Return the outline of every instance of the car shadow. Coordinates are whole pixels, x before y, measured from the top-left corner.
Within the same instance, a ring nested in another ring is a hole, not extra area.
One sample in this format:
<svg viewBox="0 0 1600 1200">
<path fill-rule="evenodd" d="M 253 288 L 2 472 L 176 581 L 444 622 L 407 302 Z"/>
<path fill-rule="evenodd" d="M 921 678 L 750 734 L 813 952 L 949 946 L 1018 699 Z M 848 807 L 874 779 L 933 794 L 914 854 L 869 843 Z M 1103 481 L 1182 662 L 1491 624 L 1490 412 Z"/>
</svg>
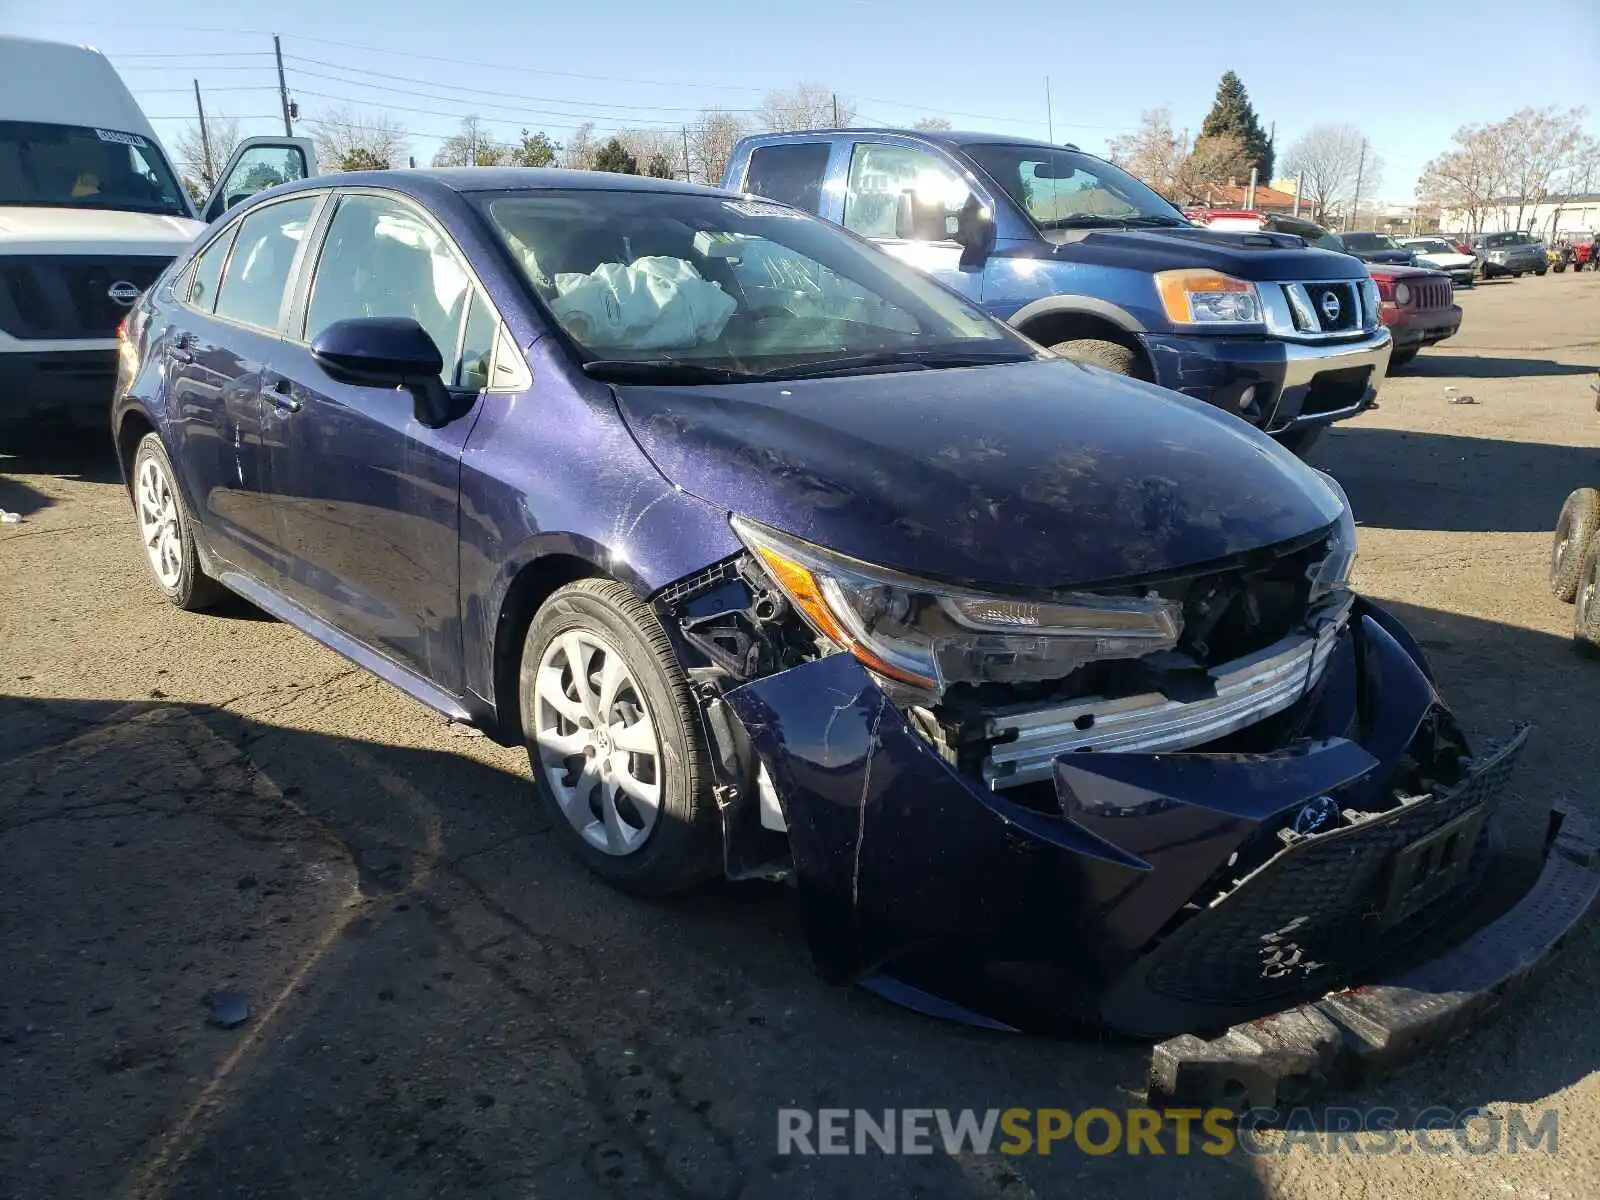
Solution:
<svg viewBox="0 0 1600 1200">
<path fill-rule="evenodd" d="M 1600 485 L 1600 451 L 1582 447 L 1346 425 L 1331 428 L 1311 455 L 1313 463 L 1336 477 L 1347 490 L 1358 523 L 1381 528 L 1470 532 L 1550 532 L 1566 496 L 1576 487 Z M 1397 481 L 1425 479 L 1430 483 L 1404 486 Z"/>
<path fill-rule="evenodd" d="M 0 510 L 17 513 L 25 518 L 54 504 L 55 500 L 16 477 L 22 475 L 50 475 L 89 482 L 114 482 L 120 477 L 105 435 L 48 426 L 34 428 L 0 424 L 0 497 Z"/>
<path fill-rule="evenodd" d="M 1579 375 L 1593 375 L 1597 372 L 1593 366 L 1529 358 L 1501 358 L 1467 354 L 1454 354 L 1426 348 L 1419 356 L 1390 373 L 1416 377 L 1437 377 L 1479 379 Z"/>
</svg>

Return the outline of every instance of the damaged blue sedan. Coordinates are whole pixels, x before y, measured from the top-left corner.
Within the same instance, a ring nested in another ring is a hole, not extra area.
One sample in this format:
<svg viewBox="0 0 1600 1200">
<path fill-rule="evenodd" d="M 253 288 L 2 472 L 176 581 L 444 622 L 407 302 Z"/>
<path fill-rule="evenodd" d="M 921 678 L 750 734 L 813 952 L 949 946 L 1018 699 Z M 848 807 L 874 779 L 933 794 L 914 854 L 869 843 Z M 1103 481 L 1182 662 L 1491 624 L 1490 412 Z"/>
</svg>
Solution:
<svg viewBox="0 0 1600 1200">
<path fill-rule="evenodd" d="M 840 229 L 772 202 L 648 178 L 481 169 L 327 176 L 273 189 L 234 209 L 170 268 L 123 322 L 113 428 L 153 581 L 174 604 L 195 610 L 235 591 L 453 718 L 527 747 L 538 795 L 578 857 L 616 887 L 658 896 L 719 876 L 792 879 L 818 969 L 924 1011 L 1010 1030 L 1102 1027 L 1145 1038 L 1190 1037 L 1171 1057 L 1172 1077 L 1222 1061 L 1233 1085 L 1249 1074 L 1204 1035 L 1298 1011 L 1300 1064 L 1350 1049 L 1349 1027 L 1315 1006 L 1387 980 L 1432 963 L 1451 992 L 1482 997 L 1535 964 L 1591 906 L 1597 880 L 1574 819 L 1553 818 L 1538 926 L 1508 943 L 1495 924 L 1438 934 L 1480 891 L 1492 855 L 1491 820 L 1523 738 L 1486 753 L 1471 749 L 1406 629 L 1348 588 L 1357 530 L 1341 488 L 1230 414 L 1159 388 L 1051 356 L 965 300 Z M 1438 955 L 1485 936 L 1500 940 L 1454 983 Z"/>
</svg>

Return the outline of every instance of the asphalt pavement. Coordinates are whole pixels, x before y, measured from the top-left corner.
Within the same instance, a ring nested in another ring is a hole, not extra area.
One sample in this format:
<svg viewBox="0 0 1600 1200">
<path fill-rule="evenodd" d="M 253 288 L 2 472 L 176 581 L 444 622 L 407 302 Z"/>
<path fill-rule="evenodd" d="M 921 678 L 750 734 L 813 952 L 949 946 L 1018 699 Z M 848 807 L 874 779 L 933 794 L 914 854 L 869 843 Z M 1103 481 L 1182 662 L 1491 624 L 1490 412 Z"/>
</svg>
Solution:
<svg viewBox="0 0 1600 1200">
<path fill-rule="evenodd" d="M 1399 1076 L 1327 1102 L 1395 1110 L 1401 1131 L 1382 1155 L 1286 1134 L 1264 1137 L 1259 1154 L 1089 1154 L 1065 1142 L 1048 1155 L 780 1155 L 779 1108 L 1112 1109 L 1138 1104 L 1147 1053 L 1137 1046 L 985 1034 L 917 1016 L 813 975 L 790 891 L 778 884 L 725 885 L 667 903 L 641 903 L 612 892 L 571 862 L 532 803 L 525 755 L 473 737 L 243 601 L 204 617 L 172 610 L 148 582 L 128 503 L 103 438 L 0 445 L 0 507 L 22 518 L 0 526 L 0 1197 L 840 1197 L 1484 1197 L 1594 1197 L 1600 1151 L 1600 937 L 1585 933 L 1529 1001 L 1481 1033 Z M 1600 482 L 1600 421 L 1588 383 L 1600 365 L 1600 276 L 1588 272 L 1489 284 L 1462 295 L 1463 331 L 1386 382 L 1378 409 L 1331 432 L 1311 457 L 1345 484 L 1361 525 L 1357 585 L 1399 611 L 1431 654 L 1443 688 L 1476 739 L 1535 724 L 1509 806 L 1514 836 L 1531 843 L 1552 800 L 1563 797 L 1600 821 L 1595 781 L 1600 666 L 1570 652 L 1571 612 L 1544 587 L 1550 529 L 1569 489 Z M 1532 1128 L 1554 1109 L 1558 1144 L 1481 1152 L 1410 1131 L 1429 1110 L 1473 1109 Z"/>
</svg>

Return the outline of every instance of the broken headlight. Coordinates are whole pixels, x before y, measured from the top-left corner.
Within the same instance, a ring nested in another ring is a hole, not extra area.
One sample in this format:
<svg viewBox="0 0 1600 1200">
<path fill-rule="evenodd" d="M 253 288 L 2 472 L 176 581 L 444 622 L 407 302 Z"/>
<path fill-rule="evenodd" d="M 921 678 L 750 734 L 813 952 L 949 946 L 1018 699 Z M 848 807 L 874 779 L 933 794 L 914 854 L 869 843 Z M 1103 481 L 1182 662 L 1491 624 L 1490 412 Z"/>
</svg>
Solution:
<svg viewBox="0 0 1600 1200">
<path fill-rule="evenodd" d="M 1113 597 L 1076 593 L 1039 601 L 972 592 L 913 577 L 838 554 L 735 516 L 732 528 L 816 631 L 882 676 L 938 693 L 955 683 L 1014 682 L 1062 678 L 1084 663 L 1101 659 L 1134 658 L 1175 647 L 1182 628 L 1181 605 L 1156 597 Z"/>
<path fill-rule="evenodd" d="M 1309 600 L 1313 603 L 1338 590 L 1346 589 L 1357 555 L 1357 529 L 1348 497 L 1335 478 L 1317 469 L 1316 473 L 1333 494 L 1340 507 L 1340 515 L 1330 536 L 1328 554 L 1309 569 L 1310 585 Z"/>
</svg>

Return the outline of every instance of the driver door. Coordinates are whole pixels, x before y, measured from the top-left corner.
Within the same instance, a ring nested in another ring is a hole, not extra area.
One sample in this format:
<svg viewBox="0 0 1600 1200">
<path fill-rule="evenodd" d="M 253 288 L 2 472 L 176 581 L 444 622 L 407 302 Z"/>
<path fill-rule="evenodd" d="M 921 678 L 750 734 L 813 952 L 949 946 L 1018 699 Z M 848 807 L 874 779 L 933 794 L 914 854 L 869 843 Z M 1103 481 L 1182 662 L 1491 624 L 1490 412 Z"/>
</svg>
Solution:
<svg viewBox="0 0 1600 1200">
<path fill-rule="evenodd" d="M 315 176 L 319 171 L 312 139 L 289 136 L 258 136 L 243 139 L 216 177 L 218 181 L 202 211 L 202 219 L 209 223 L 254 194 L 280 184 Z"/>
</svg>

